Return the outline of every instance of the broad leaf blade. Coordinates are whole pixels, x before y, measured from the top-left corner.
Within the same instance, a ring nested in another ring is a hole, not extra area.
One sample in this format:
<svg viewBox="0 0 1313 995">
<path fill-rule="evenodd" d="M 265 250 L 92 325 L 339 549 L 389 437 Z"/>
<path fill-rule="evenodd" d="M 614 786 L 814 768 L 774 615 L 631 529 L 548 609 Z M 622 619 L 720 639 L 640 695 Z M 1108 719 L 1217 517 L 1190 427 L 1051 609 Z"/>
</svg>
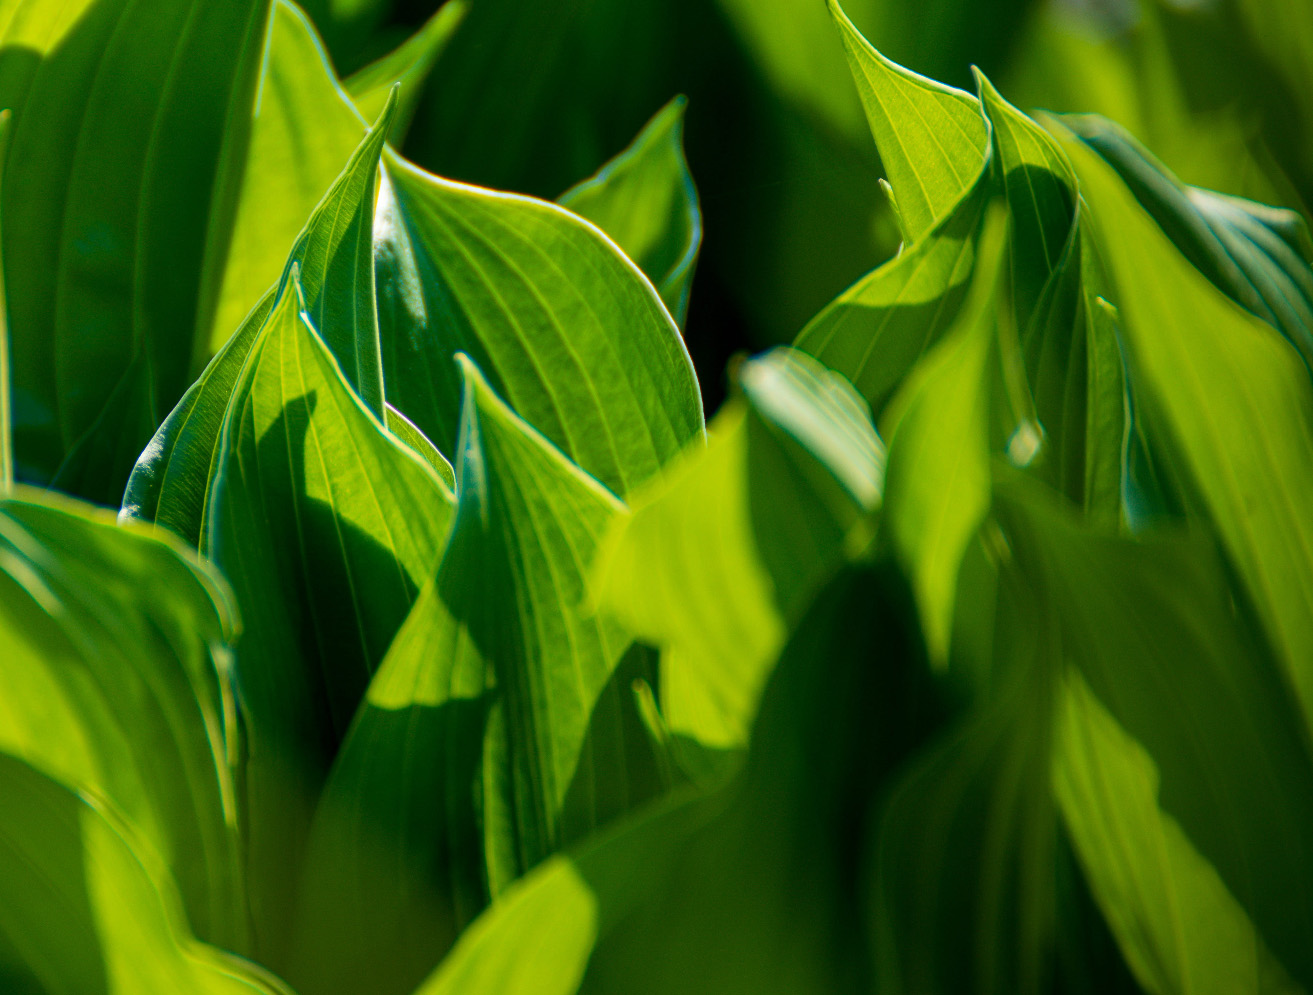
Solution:
<svg viewBox="0 0 1313 995">
<path fill-rule="evenodd" d="M 441 180 L 393 157 L 390 161 L 376 229 L 381 326 L 389 397 L 445 454 L 453 452 L 461 394 L 450 356 L 461 350 L 470 355 L 512 407 L 582 467 L 620 495 L 654 474 L 677 450 L 702 432 L 701 401 L 691 363 L 673 322 L 642 273 L 591 226 L 553 204 Z"/>
<path fill-rule="evenodd" d="M 558 203 L 597 225 L 612 238 L 651 280 L 676 322 L 682 327 L 687 313 L 689 294 L 702 236 L 701 214 L 696 190 L 683 152 L 683 117 L 686 99 L 679 96 L 656 114 L 628 148 L 607 163 L 595 176 L 573 187 L 558 198 Z"/>
<path fill-rule="evenodd" d="M 149 436 L 146 422 L 157 421 L 182 393 L 194 369 L 196 329 L 209 326 L 201 298 L 208 253 L 227 236 L 222 207 L 228 182 L 224 143 L 241 148 L 245 133 L 235 109 L 245 106 L 253 91 L 266 4 L 260 0 L 215 5 L 172 0 L 148 6 L 109 0 L 92 4 L 7 4 L 0 43 L 13 70 L 0 85 L 0 105 L 15 112 L 4 188 L 4 260 L 13 364 L 16 444 L 25 475 L 46 482 L 98 421 L 134 360 L 142 367 L 126 406 L 147 411 L 141 420 L 107 419 L 83 452 L 140 450 Z M 131 464 L 119 463 L 80 482 L 83 494 L 109 504 L 121 488 Z"/>
</svg>

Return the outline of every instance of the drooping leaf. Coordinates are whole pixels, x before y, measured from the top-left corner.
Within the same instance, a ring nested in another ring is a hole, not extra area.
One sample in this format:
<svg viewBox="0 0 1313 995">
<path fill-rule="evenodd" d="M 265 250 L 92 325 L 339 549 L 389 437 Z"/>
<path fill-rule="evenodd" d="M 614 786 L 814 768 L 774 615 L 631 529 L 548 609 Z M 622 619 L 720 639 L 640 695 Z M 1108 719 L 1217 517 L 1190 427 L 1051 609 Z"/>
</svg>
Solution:
<svg viewBox="0 0 1313 995">
<path fill-rule="evenodd" d="M 940 339 L 958 315 L 965 299 L 976 259 L 976 240 L 989 194 L 988 158 L 984 160 L 974 181 L 948 215 L 936 224 L 930 233 L 844 292 L 807 324 L 793 344 L 847 377 L 879 415 L 914 362 Z"/>
<path fill-rule="evenodd" d="M 914 244 L 948 214 L 977 177 L 981 161 L 986 157 L 989 139 L 978 101 L 969 94 L 922 77 L 887 60 L 864 38 L 840 8 L 837 0 L 827 0 L 848 54 L 852 74 L 896 199 L 898 213 Z"/>
<path fill-rule="evenodd" d="M 894 553 L 912 581 L 931 659 L 941 665 L 947 658 L 957 575 L 967 546 L 988 511 L 991 473 L 989 461 L 990 361 L 994 355 L 995 306 L 1005 232 L 1005 218 L 997 207 L 985 224 L 969 296 L 952 328 L 910 373 L 883 417 L 889 452 L 883 521 Z"/>
<path fill-rule="evenodd" d="M 64 786 L 17 759 L 0 752 L 0 794 L 6 801 L 0 816 L 0 978 L 9 992 L 102 992 L 106 995 L 134 995 L 170 991 L 220 995 L 291 995 L 287 987 L 255 965 L 193 939 L 166 865 L 100 797 Z"/>
<path fill-rule="evenodd" d="M 0 12 L 6 71 L 0 85 L 0 105 L 15 114 L 6 165 L 3 246 L 14 384 L 15 444 L 23 477 L 47 483 L 77 446 L 86 458 L 141 449 L 155 424 L 187 387 L 209 322 L 204 275 L 227 241 L 227 206 L 233 194 L 232 156 L 244 145 L 243 113 L 253 93 L 267 4 L 259 0 L 228 4 L 199 4 L 177 0 L 144 6 L 119 0 L 74 4 L 14 1 Z M 93 475 L 65 468 L 85 496 L 112 504 L 130 469 L 130 460 Z M 113 396 L 135 361 L 141 365 L 126 398 Z M 146 414 L 139 418 L 101 417 L 110 404 Z"/>
<path fill-rule="evenodd" d="M 280 298 L 257 337 L 227 406 L 205 505 L 201 550 L 230 578 L 246 628 L 237 652 L 237 673 L 249 743 L 246 773 L 252 901 L 262 961 L 276 965 L 282 955 L 296 865 L 310 806 L 367 683 L 435 563 L 450 522 L 452 498 L 431 467 L 389 432 L 346 383 L 340 365 L 312 326 L 294 263 Z"/>
<path fill-rule="evenodd" d="M 216 471 L 221 427 L 239 377 L 269 318 L 277 295 L 284 294 L 292 268 L 299 268 L 302 291 L 311 308 L 311 320 L 325 322 L 334 333 L 327 341 L 346 370 L 353 371 L 352 385 L 366 398 L 372 398 L 376 414 L 383 415 L 381 373 L 378 367 L 378 336 L 372 289 L 371 213 L 379 158 L 388 125 L 386 113 L 359 143 L 331 188 L 311 215 L 285 262 L 280 287 L 270 287 L 165 421 L 138 460 L 123 496 L 122 517 L 152 521 L 166 526 L 199 546 L 206 498 Z"/>
<path fill-rule="evenodd" d="M 1305 497 L 1313 491 L 1313 385 L 1297 352 L 1269 326 L 1226 298 L 1172 246 L 1108 165 L 1074 138 L 1065 144 L 1081 181 L 1103 257 L 1114 283 L 1136 395 L 1149 409 L 1150 440 L 1197 493 L 1242 578 L 1309 716 L 1313 712 L 1313 537 L 1313 506 Z"/>
<path fill-rule="evenodd" d="M 445 453 L 453 452 L 461 394 L 451 357 L 460 350 L 470 355 L 509 404 L 580 466 L 621 495 L 654 474 L 679 448 L 702 432 L 701 402 L 693 370 L 678 331 L 650 284 L 612 244 L 567 211 L 544 201 L 462 185 L 433 176 L 390 156 L 375 229 L 382 337 L 389 399 Z"/>
<path fill-rule="evenodd" d="M 401 87 L 395 119 L 391 133 L 394 144 L 399 147 L 408 132 L 430 71 L 466 15 L 468 8 L 467 0 L 448 0 L 409 38 L 393 51 L 355 72 L 343 82 L 357 109 L 366 120 L 375 120 L 381 113 L 393 86 L 397 84 Z"/>
<path fill-rule="evenodd" d="M 133 530 L 116 528 L 111 515 L 68 500 L 58 500 L 21 489 L 0 502 L 0 749 L 16 756 L 77 791 L 108 800 L 158 852 L 175 879 L 195 933 L 234 950 L 246 950 L 247 934 L 233 770 L 238 745 L 227 648 L 234 635 L 234 622 L 222 582 L 174 545 Z"/>
<path fill-rule="evenodd" d="M 660 696 L 663 716 L 672 734 L 718 750 L 745 746 L 762 687 L 784 640 L 817 589 L 868 536 L 867 518 L 880 504 L 884 452 L 864 404 L 844 380 L 803 354 L 779 349 L 744 365 L 739 374 L 743 397 L 730 403 L 712 423 L 710 445 L 685 452 L 664 478 L 635 496 L 630 513 L 615 522 L 597 566 L 597 600 L 639 637 L 663 649 Z"/>
<path fill-rule="evenodd" d="M 680 96 L 664 107 L 625 150 L 605 164 L 596 175 L 561 194 L 558 203 L 597 225 L 612 238 L 651 280 L 678 325 L 684 325 L 691 284 L 702 237 L 701 213 L 695 188 L 683 151 L 683 117 L 686 100 Z"/>
</svg>

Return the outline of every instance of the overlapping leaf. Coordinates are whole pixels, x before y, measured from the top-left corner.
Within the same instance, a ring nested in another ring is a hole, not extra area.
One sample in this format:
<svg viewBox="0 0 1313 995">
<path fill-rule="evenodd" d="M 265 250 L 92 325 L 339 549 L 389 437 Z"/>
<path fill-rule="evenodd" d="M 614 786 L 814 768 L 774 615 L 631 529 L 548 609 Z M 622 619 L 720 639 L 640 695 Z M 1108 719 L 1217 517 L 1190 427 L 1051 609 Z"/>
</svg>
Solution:
<svg viewBox="0 0 1313 995">
<path fill-rule="evenodd" d="M 686 102 L 681 96 L 662 109 L 625 150 L 606 164 L 596 175 L 564 192 L 557 202 L 590 221 L 607 233 L 652 281 L 675 320 L 682 327 L 686 317 L 691 284 L 702 236 L 701 213 L 695 188 L 683 152 L 683 113 Z"/>
<path fill-rule="evenodd" d="M 449 524 L 452 498 L 431 467 L 391 434 L 350 388 L 336 359 L 312 325 L 294 264 L 281 296 L 256 339 L 226 410 L 205 506 L 201 548 L 230 578 L 246 623 L 236 668 L 250 744 L 246 767 L 253 904 L 265 963 L 278 963 L 307 811 L 364 689 L 436 561 Z"/>
<path fill-rule="evenodd" d="M 115 527 L 111 517 L 74 502 L 42 500 L 35 492 L 21 491 L 0 502 L 0 705 L 0 750 L 22 758 L 44 773 L 115 806 L 157 850 L 177 882 L 193 929 L 205 938 L 237 950 L 247 949 L 247 933 L 233 769 L 238 749 L 227 645 L 234 636 L 232 612 L 219 581 L 171 544 Z"/>
<path fill-rule="evenodd" d="M 179 0 L 147 5 L 111 0 L 70 4 L 14 0 L 0 10 L 5 72 L 0 88 L 0 106 L 14 110 L 4 194 L 4 257 L 14 375 L 15 436 L 22 477 L 45 482 L 58 475 L 88 497 L 113 503 L 132 464 L 124 455 L 145 445 L 152 427 L 182 393 L 196 366 L 198 334 L 210 326 L 204 273 L 227 242 L 226 212 L 234 193 L 234 158 L 246 141 L 242 118 L 253 93 L 267 4 L 259 0 L 220 5 Z"/>
<path fill-rule="evenodd" d="M 316 818 L 301 902 L 300 949 L 291 977 L 307 991 L 350 991 L 357 984 L 401 992 L 421 978 L 488 898 L 505 890 L 517 876 L 652 794 L 658 786 L 646 734 L 637 719 L 629 684 L 640 676 L 627 632 L 586 607 L 584 581 L 598 537 L 620 504 L 510 410 L 467 359 L 462 362 L 465 394 L 458 465 L 459 505 L 451 539 L 434 581 L 424 590 L 378 672 L 333 769 Z"/>
<path fill-rule="evenodd" d="M 0 754 L 0 793 L 6 802 L 0 834 L 0 981 L 9 992 L 102 992 L 108 995 L 148 995 L 166 990 L 216 995 L 291 995 L 286 987 L 259 967 L 192 939 L 165 865 L 101 799 L 71 790 L 11 756 Z"/>
<path fill-rule="evenodd" d="M 635 497 L 631 514 L 617 520 L 597 567 L 599 602 L 639 637 L 663 648 L 660 696 L 665 721 L 673 734 L 719 750 L 745 746 L 769 666 L 816 590 L 871 534 L 869 516 L 880 506 L 884 452 L 863 402 L 846 382 L 803 354 L 781 349 L 746 364 L 739 373 L 743 396 L 717 415 L 709 445 L 686 453 L 664 479 Z"/>
</svg>

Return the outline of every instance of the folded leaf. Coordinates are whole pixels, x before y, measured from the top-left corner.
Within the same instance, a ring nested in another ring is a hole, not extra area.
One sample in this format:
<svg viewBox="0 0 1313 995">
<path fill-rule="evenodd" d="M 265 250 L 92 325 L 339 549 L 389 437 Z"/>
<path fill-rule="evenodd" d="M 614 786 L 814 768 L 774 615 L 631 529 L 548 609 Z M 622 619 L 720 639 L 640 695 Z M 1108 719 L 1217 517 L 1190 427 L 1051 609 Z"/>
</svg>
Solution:
<svg viewBox="0 0 1313 995">
<path fill-rule="evenodd" d="M 252 899 L 262 962 L 278 964 L 288 923 L 290 894 L 311 804 L 363 691 L 437 559 L 450 522 L 452 498 L 431 467 L 391 434 L 348 386 L 338 362 L 310 323 L 295 263 L 280 298 L 254 343 L 226 411 L 205 507 L 201 549 L 230 579 L 247 628 L 237 656 L 237 675 L 250 747 L 246 771 Z"/>
<path fill-rule="evenodd" d="M 1150 413 L 1151 440 L 1195 489 L 1243 580 L 1300 697 L 1306 717 L 1313 721 L 1313 534 L 1313 429 L 1313 385 L 1297 352 L 1269 326 L 1234 304 L 1204 278 L 1171 244 L 1103 161 L 1073 138 L 1066 145 L 1079 176 L 1104 259 L 1114 280 L 1132 377 Z"/>
<path fill-rule="evenodd" d="M 206 498 L 216 471 L 220 429 L 238 379 L 255 342 L 268 322 L 277 295 L 284 295 L 292 268 L 299 268 L 302 291 L 311 308 L 311 320 L 325 322 L 333 334 L 329 344 L 346 370 L 352 371 L 351 383 L 382 417 L 381 372 L 378 367 L 378 337 L 372 288 L 371 219 L 378 162 L 388 125 L 386 112 L 360 142 L 293 244 L 278 287 L 270 287 L 162 425 L 137 461 L 123 497 L 122 518 L 156 521 L 199 546 Z"/>
<path fill-rule="evenodd" d="M 845 45 L 852 74 L 896 199 L 898 215 L 914 244 L 946 216 L 974 181 L 986 156 L 990 137 L 977 100 L 969 94 L 922 77 L 885 59 L 858 31 L 835 0 L 826 0 Z"/>
<path fill-rule="evenodd" d="M 951 331 L 913 369 L 883 417 L 890 448 L 885 493 L 884 523 L 893 551 L 912 582 L 931 658 L 937 665 L 947 661 L 957 576 L 965 550 L 984 518 L 990 504 L 989 421 L 997 289 L 1004 241 L 1004 216 L 995 209 L 982 236 L 971 292 Z"/>
<path fill-rule="evenodd" d="M 678 325 L 684 326 L 691 284 L 702 237 L 701 213 L 696 190 L 683 151 L 683 117 L 686 100 L 680 96 L 664 107 L 624 151 L 607 163 L 595 176 L 567 190 L 557 201 L 563 206 L 594 223 L 613 239 L 651 280 Z"/>
</svg>

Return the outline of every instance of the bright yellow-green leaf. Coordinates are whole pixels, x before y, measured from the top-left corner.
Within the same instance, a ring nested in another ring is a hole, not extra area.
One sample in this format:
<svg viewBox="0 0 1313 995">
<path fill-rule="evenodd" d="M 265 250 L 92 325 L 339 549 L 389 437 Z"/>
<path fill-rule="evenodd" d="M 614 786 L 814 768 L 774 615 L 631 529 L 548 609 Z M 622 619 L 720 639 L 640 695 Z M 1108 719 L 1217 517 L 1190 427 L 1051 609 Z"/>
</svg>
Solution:
<svg viewBox="0 0 1313 995">
<path fill-rule="evenodd" d="M 99 797 L 67 788 L 11 756 L 0 754 L 0 795 L 6 802 L 0 813 L 0 976 L 8 991 L 148 995 L 163 992 L 186 992 L 201 995 L 291 995 L 289 989 L 257 966 L 193 939 L 166 866 L 143 840 Z"/>
<path fill-rule="evenodd" d="M 195 933 L 236 950 L 246 950 L 248 936 L 234 780 L 238 733 L 229 673 L 234 624 L 223 583 L 174 543 L 115 526 L 112 514 L 21 488 L 0 502 L 0 750 L 21 758 L 62 783 L 112 804 L 158 852 L 176 880 Z M 0 838 L 11 807 L 0 805 Z"/>
<path fill-rule="evenodd" d="M 976 179 L 981 161 L 986 157 L 989 138 L 978 100 L 966 93 L 922 77 L 889 61 L 872 47 L 842 11 L 837 0 L 827 0 L 845 46 L 853 76 L 897 202 L 898 213 L 914 244 L 944 218 Z"/>
<path fill-rule="evenodd" d="M 965 551 L 990 506 L 989 420 L 991 381 L 990 362 L 994 355 L 995 305 L 1004 237 L 1004 217 L 995 209 L 983 234 L 970 294 L 950 332 L 911 372 L 881 420 L 890 443 L 883 524 L 896 555 L 912 583 L 932 660 L 940 665 L 947 660 L 957 577 Z"/>
</svg>

